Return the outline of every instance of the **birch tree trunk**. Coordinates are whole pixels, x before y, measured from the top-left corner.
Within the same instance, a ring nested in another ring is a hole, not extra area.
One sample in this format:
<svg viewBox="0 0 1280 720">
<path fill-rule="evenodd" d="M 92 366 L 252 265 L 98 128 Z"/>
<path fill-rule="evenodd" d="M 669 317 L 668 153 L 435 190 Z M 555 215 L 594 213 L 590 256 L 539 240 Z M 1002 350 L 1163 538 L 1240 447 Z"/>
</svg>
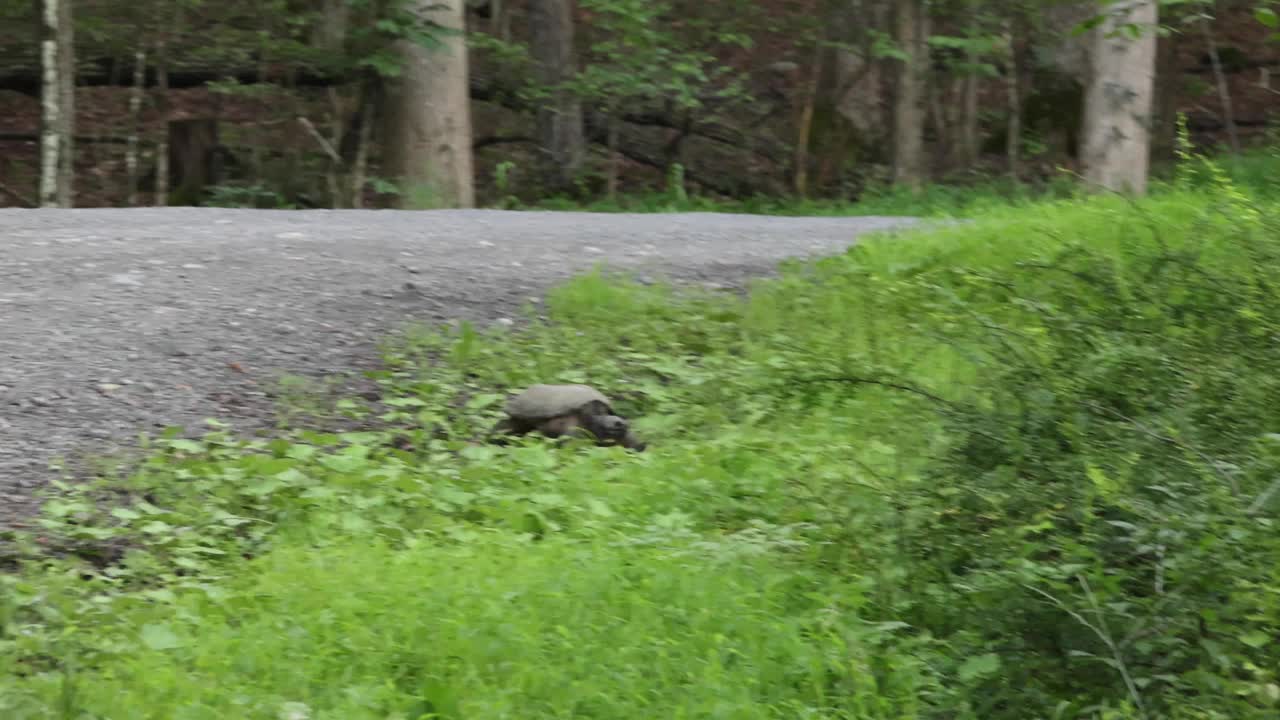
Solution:
<svg viewBox="0 0 1280 720">
<path fill-rule="evenodd" d="M 1086 179 L 1105 189 L 1142 195 L 1147 189 L 1151 136 L 1150 132 L 1156 55 L 1157 0 L 1125 0 L 1105 9 L 1107 19 L 1091 32 L 1091 71 L 1085 94 L 1082 147 L 1081 155 Z M 1141 31 L 1137 37 L 1130 36 L 1121 28 L 1130 23 L 1137 25 Z"/>
<path fill-rule="evenodd" d="M 41 0 L 40 8 L 41 14 L 40 48 L 42 72 L 42 97 L 39 204 L 43 207 L 70 207 L 72 203 L 74 106 L 74 58 L 70 0 Z"/>
<path fill-rule="evenodd" d="M 403 65 L 401 75 L 387 80 L 383 172 L 397 181 L 401 189 L 398 201 L 401 207 L 473 207 L 474 203 L 472 140 L 467 51 L 462 31 L 465 27 L 464 0 L 414 0 L 414 12 L 449 31 L 439 37 L 441 45 L 429 49 L 407 40 L 398 40 L 395 46 Z"/>
<path fill-rule="evenodd" d="M 893 111 L 894 154 L 893 183 L 916 189 L 924 183 L 925 169 L 923 134 L 926 115 L 924 106 L 925 70 L 928 66 L 927 35 L 927 20 L 923 0 L 898 0 L 894 15 L 894 34 L 899 49 L 907 56 L 899 61 Z"/>
<path fill-rule="evenodd" d="M 586 152 L 581 101 L 569 91 L 553 89 L 551 97 L 540 106 L 537 115 L 537 135 L 544 160 L 546 189 L 552 193 L 571 191 L 581 171 Z M 550 88 L 572 79 L 577 73 L 574 34 L 573 0 L 529 0 L 529 17 L 531 49 L 541 84 Z"/>
</svg>

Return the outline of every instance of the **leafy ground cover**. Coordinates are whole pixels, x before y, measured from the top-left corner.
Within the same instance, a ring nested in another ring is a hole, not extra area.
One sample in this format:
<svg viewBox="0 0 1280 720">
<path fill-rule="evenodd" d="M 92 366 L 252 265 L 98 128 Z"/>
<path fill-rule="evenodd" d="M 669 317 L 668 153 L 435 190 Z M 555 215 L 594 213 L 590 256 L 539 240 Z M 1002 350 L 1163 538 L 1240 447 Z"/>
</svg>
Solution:
<svg viewBox="0 0 1280 720">
<path fill-rule="evenodd" d="M 1147 201 L 1083 196 L 989 207 L 971 223 L 864 244 L 840 256 L 793 266 L 743 296 L 628 284 L 598 273 L 568 283 L 549 298 L 549 319 L 499 331 L 421 329 L 388 343 L 379 399 L 343 398 L 326 409 L 361 428 L 335 432 L 296 426 L 275 439 L 245 439 L 219 427 L 201 440 L 156 438 L 148 462 L 130 476 L 59 488 L 0 589 L 0 715 L 7 718 L 1265 718 L 1280 709 L 1280 351 L 1280 230 L 1273 187 L 1239 184 L 1212 162 L 1186 159 L 1178 177 Z M 500 448 L 477 442 L 497 418 L 506 391 L 536 381 L 590 382 L 608 390 L 651 445 L 646 454 L 535 441 Z"/>
</svg>

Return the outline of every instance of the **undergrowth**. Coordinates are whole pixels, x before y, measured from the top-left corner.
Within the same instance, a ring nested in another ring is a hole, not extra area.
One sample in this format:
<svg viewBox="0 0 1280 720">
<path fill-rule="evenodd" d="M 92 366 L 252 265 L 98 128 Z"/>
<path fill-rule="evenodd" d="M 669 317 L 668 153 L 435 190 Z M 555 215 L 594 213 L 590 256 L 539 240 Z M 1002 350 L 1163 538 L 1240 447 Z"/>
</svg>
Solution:
<svg viewBox="0 0 1280 720">
<path fill-rule="evenodd" d="M 964 184 L 940 183 L 913 190 L 900 187 L 872 185 L 862 189 L 856 197 L 815 199 L 791 197 L 756 197 L 729 200 L 687 193 L 681 188 L 582 201 L 566 198 L 547 198 L 539 201 L 524 209 L 555 210 L 579 210 L 608 213 L 714 212 L 790 216 L 847 216 L 900 215 L 924 217 L 969 218 L 1006 208 L 1023 208 L 1042 203 L 1079 198 L 1085 195 L 1078 177 L 1064 170 L 1046 180 L 1034 182 L 1016 182 L 1004 177 L 985 177 L 972 180 Z M 1222 157 L 1218 167 L 1235 186 L 1251 194 L 1267 194 L 1276 192 L 1280 159 L 1274 145 Z M 1176 190 L 1189 181 L 1202 182 L 1184 175 L 1180 177 L 1153 176 L 1151 191 L 1156 195 Z"/>
<path fill-rule="evenodd" d="M 132 475 L 57 489 L 0 596 L 0 717 L 79 718 L 1268 718 L 1280 710 L 1280 379 L 1280 225 L 1275 206 L 1207 162 L 1189 160 L 1159 196 L 1138 202 L 1102 196 L 991 210 L 969 224 L 861 245 L 838 257 L 791 266 L 744 297 L 631 285 L 597 272 L 552 293 L 546 314 L 515 330 L 421 329 L 387 344 L 380 400 L 344 399 L 329 409 L 365 429 L 338 433 L 298 428 L 275 439 L 246 440 L 221 427 L 198 441 L 171 434 L 153 441 L 149 460 Z M 530 440 L 502 447 L 482 443 L 508 392 L 533 382 L 589 382 L 607 391 L 650 444 L 647 453 Z"/>
</svg>

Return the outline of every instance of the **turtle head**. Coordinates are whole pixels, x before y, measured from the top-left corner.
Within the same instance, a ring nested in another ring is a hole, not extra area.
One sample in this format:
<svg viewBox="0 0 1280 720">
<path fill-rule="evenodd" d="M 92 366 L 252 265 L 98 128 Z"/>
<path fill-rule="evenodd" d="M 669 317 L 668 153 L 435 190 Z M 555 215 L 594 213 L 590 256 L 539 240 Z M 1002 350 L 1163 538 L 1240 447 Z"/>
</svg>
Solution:
<svg viewBox="0 0 1280 720">
<path fill-rule="evenodd" d="M 614 415 L 603 415 L 587 415 L 581 419 L 582 425 L 601 441 L 617 442 L 622 440 L 627 436 L 629 429 L 629 424 L 624 418 Z"/>
<path fill-rule="evenodd" d="M 591 432 L 602 445 L 619 445 L 626 448 L 642 452 L 646 449 L 646 443 L 639 439 L 631 430 L 629 422 L 623 418 L 615 415 L 600 415 L 583 418 L 582 423 L 583 427 Z"/>
</svg>

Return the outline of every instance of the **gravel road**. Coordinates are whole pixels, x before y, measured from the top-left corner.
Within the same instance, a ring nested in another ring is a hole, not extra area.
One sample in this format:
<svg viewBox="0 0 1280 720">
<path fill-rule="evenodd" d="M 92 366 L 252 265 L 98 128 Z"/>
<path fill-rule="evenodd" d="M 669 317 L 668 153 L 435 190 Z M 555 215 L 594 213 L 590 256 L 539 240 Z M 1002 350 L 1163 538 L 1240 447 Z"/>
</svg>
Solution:
<svg viewBox="0 0 1280 720">
<path fill-rule="evenodd" d="M 859 234 L 912 224 L 909 218 L 786 218 L 713 214 L 637 215 L 485 211 L 277 211 L 198 208 L 0 210 L 0 526 L 16 524 L 32 508 L 31 491 L 54 476 L 48 464 L 57 458 L 134 446 L 139 433 L 174 425 L 198 428 L 203 418 L 217 416 L 244 430 L 271 421 L 271 402 L 264 391 L 281 372 L 317 377 L 369 366 L 377 360 L 373 343 L 405 321 L 499 320 L 558 281 L 598 263 L 661 277 L 729 285 L 770 272 L 782 258 L 843 251 Z"/>
</svg>

